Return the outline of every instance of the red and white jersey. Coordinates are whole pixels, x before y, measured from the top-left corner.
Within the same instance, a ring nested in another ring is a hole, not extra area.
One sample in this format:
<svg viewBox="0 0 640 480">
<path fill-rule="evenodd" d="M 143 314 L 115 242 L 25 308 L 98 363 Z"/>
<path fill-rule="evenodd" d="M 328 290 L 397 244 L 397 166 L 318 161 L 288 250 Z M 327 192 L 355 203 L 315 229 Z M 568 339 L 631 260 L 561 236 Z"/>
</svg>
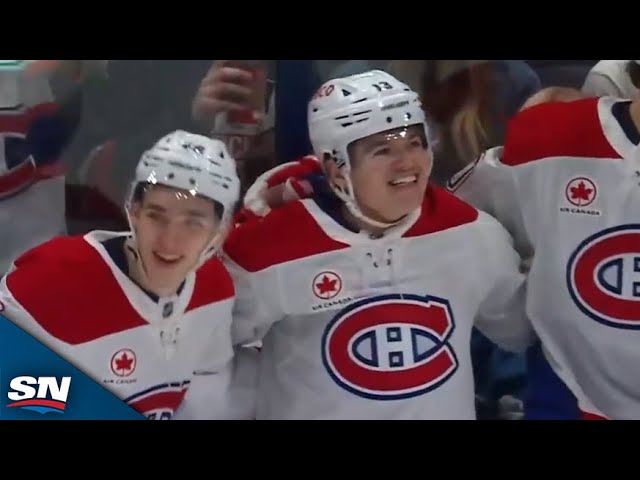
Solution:
<svg viewBox="0 0 640 480">
<path fill-rule="evenodd" d="M 450 182 L 456 194 L 493 215 L 511 232 L 523 257 L 532 259 L 528 281 L 527 312 L 540 339 L 548 362 L 576 397 L 583 412 L 614 419 L 640 419 L 640 347 L 640 151 L 625 131 L 635 133 L 637 143 L 640 137 L 631 120 L 627 102 L 606 97 L 566 103 L 543 104 L 524 111 L 512 120 L 504 147 L 491 150 Z"/>
<path fill-rule="evenodd" d="M 0 283 L 0 305 L 5 316 L 144 415 L 151 419 L 171 419 L 180 406 L 184 418 L 253 418 L 251 383 L 247 378 L 234 378 L 237 368 L 231 341 L 231 316 L 234 294 L 231 278 L 220 261 L 215 259 L 188 276 L 178 294 L 171 297 L 158 299 L 146 293 L 128 277 L 113 259 L 106 247 L 109 241 L 122 241 L 127 234 L 97 231 L 82 236 L 57 238 L 31 250 L 18 259 L 10 272 Z M 253 373 L 242 365 L 243 375 Z"/>
<path fill-rule="evenodd" d="M 0 246 L 0 274 L 5 273 L 14 259 L 27 250 L 66 231 L 64 179 L 61 162 L 49 162 L 45 165 L 39 165 L 30 155 L 30 147 L 27 143 L 27 136 L 30 128 L 38 118 L 53 113 L 56 109 L 47 74 L 28 73 L 23 70 L 0 70 L 0 228 L 2 235 Z"/>
<path fill-rule="evenodd" d="M 497 221 L 438 188 L 430 187 L 421 208 L 411 214 L 405 223 L 391 228 L 380 239 L 348 229 L 321 201 L 314 198 L 291 202 L 268 213 L 264 218 L 250 220 L 236 227 L 226 242 L 227 265 L 236 286 L 233 331 L 236 345 L 262 340 L 258 378 L 257 419 L 475 419 L 474 386 L 470 355 L 470 336 L 474 322 L 493 340 L 510 349 L 524 349 L 530 340 L 530 327 L 523 315 L 522 276 L 518 270 L 519 259 L 504 228 Z"/>
</svg>

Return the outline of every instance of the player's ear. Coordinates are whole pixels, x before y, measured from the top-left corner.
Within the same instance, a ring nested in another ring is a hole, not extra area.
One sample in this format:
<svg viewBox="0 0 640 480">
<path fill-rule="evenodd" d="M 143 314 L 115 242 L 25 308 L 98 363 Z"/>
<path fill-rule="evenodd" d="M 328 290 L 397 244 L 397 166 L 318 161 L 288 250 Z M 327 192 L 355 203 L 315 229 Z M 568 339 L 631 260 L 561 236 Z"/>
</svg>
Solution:
<svg viewBox="0 0 640 480">
<path fill-rule="evenodd" d="M 343 190 L 345 190 L 347 186 L 346 178 L 345 180 L 342 170 L 338 167 L 334 157 L 329 154 L 325 154 L 323 160 L 323 164 L 327 179 L 329 184 L 336 186 Z"/>
<path fill-rule="evenodd" d="M 134 200 L 127 204 L 125 208 L 126 208 L 130 219 L 134 227 L 134 228 L 140 217 L 141 211 L 142 206 L 140 201 Z"/>
</svg>

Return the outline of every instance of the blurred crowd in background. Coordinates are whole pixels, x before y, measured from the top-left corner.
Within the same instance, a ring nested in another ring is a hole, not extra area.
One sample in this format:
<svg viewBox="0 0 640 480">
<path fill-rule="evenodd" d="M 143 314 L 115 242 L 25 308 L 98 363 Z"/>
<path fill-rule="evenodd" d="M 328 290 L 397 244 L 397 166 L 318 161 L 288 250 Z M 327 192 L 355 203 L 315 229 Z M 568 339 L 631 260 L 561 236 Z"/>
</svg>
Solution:
<svg viewBox="0 0 640 480">
<path fill-rule="evenodd" d="M 419 92 L 437 138 L 433 181 L 441 184 L 487 149 L 502 144 L 508 120 L 537 92 L 549 86 L 574 88 L 593 96 L 610 95 L 629 97 L 636 93 L 625 60 L 268 60 L 257 62 L 268 80 L 259 100 L 265 104 L 263 114 L 252 131 L 224 132 L 217 121 L 220 108 L 207 100 L 209 82 L 221 61 L 207 60 L 51 60 L 25 61 L 5 60 L 0 62 L 0 222 L 4 239 L 0 246 L 0 273 L 19 253 L 58 234 L 78 234 L 94 229 L 128 229 L 123 206 L 133 169 L 143 151 L 164 135 L 177 129 L 227 138 L 241 166 L 246 187 L 257 175 L 275 165 L 311 152 L 305 126 L 306 104 L 316 88 L 330 78 L 362 72 L 374 68 L 386 70 Z M 473 339 L 480 419 L 520 419 L 522 398 L 526 391 L 525 358 L 501 352 L 479 334 Z"/>
</svg>

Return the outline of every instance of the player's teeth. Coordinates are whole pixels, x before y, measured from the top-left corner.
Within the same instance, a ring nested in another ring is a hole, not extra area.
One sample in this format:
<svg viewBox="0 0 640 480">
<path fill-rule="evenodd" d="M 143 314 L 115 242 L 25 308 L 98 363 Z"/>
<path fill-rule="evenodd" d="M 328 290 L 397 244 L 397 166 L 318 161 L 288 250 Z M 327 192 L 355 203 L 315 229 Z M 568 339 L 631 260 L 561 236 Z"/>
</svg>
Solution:
<svg viewBox="0 0 640 480">
<path fill-rule="evenodd" d="M 417 176 L 413 175 L 411 176 L 404 177 L 397 179 L 396 179 L 390 182 L 392 185 L 396 185 L 403 184 L 411 183 L 417 180 Z"/>
<path fill-rule="evenodd" d="M 157 254 L 161 259 L 168 261 L 173 261 L 178 259 L 180 257 L 178 256 L 169 256 Z"/>
</svg>

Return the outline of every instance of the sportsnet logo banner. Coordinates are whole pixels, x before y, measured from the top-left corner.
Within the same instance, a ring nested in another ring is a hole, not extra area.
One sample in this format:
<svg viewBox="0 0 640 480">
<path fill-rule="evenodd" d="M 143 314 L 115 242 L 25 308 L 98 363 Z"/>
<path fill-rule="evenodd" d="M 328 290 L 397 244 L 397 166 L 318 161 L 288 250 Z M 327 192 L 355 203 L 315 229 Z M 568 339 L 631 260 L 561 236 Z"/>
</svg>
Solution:
<svg viewBox="0 0 640 480">
<path fill-rule="evenodd" d="M 97 383 L 4 317 L 0 314 L 0 420 L 144 420 L 145 418 Z"/>
</svg>

